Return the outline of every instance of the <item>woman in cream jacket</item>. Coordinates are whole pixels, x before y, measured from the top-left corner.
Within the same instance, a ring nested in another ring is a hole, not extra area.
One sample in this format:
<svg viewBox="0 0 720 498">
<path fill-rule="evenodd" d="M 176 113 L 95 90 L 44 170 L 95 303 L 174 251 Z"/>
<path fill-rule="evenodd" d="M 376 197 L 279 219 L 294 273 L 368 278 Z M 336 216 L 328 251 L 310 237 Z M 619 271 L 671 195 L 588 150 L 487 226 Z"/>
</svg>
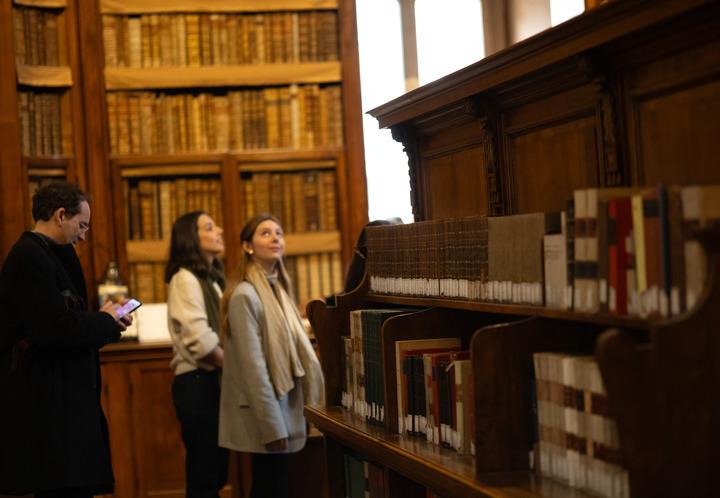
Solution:
<svg viewBox="0 0 720 498">
<path fill-rule="evenodd" d="M 299 313 L 292 299 L 288 277 L 283 265 L 285 243 L 282 229 L 277 219 L 269 215 L 259 215 L 247 222 L 241 233 L 243 258 L 224 292 L 222 303 L 224 364 L 220 406 L 219 445 L 233 450 L 252 453 L 253 476 L 251 498 L 267 497 L 280 498 L 289 496 L 288 475 L 288 454 L 303 449 L 306 438 L 306 424 L 303 414 L 304 403 L 321 403 L 324 386 L 319 363 L 302 325 Z"/>
<path fill-rule="evenodd" d="M 219 344 L 220 316 L 220 301 L 225 281 L 220 257 L 224 251 L 223 231 L 207 213 L 196 211 L 185 214 L 175 221 L 171 236 L 170 257 L 165 271 L 168 284 L 168 326 L 173 343 L 173 357 L 171 364 L 175 374 L 172 387 L 173 399 L 186 451 L 186 498 L 219 498 L 219 492 L 226 483 L 228 471 L 228 451 L 218 445 L 218 427 L 220 384 L 219 372 L 223 364 L 223 352 Z"/>
</svg>

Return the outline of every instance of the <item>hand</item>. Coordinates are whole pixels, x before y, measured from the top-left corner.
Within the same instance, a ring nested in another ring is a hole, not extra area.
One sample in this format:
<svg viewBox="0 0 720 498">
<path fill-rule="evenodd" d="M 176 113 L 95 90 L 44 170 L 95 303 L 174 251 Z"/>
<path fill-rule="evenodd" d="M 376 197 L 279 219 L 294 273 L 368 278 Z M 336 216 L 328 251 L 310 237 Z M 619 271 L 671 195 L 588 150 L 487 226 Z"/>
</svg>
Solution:
<svg viewBox="0 0 720 498">
<path fill-rule="evenodd" d="M 125 331 L 130 324 L 132 324 L 133 320 L 129 313 L 121 317 L 119 315 L 119 309 L 129 300 L 124 299 L 120 302 L 114 302 L 109 300 L 104 302 L 102 306 L 100 307 L 100 311 L 107 313 L 113 317 L 119 327 L 120 327 L 121 331 Z"/>
<path fill-rule="evenodd" d="M 269 451 L 284 451 L 288 449 L 288 438 L 283 438 L 276 440 L 265 444 L 265 448 Z"/>
</svg>

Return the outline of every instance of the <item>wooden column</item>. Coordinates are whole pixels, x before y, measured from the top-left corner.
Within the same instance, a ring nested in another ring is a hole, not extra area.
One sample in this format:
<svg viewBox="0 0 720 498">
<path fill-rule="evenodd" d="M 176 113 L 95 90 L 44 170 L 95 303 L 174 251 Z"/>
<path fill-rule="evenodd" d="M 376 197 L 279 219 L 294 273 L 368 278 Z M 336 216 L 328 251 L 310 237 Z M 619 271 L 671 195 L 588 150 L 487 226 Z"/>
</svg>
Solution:
<svg viewBox="0 0 720 498">
<path fill-rule="evenodd" d="M 415 12 L 415 0 L 398 0 L 400 5 L 400 9 L 402 29 L 402 38 L 404 69 L 405 91 L 411 91 L 419 86 L 419 79 Z"/>
<path fill-rule="evenodd" d="M 102 276 L 109 260 L 116 260 L 119 249 L 117 232 L 123 229 L 114 223 L 113 210 L 119 207 L 113 205 L 111 168 L 109 162 L 109 137 L 103 68 L 104 61 L 101 19 L 98 2 L 94 0 L 78 0 L 78 34 L 81 56 L 80 60 L 81 72 L 79 82 L 82 86 L 82 102 L 84 110 L 85 126 L 88 131 L 85 142 L 86 156 L 84 185 L 92 196 L 92 229 L 90 233 L 93 259 L 92 264 L 92 274 L 88 276 L 88 285 L 92 289 Z"/>
<path fill-rule="evenodd" d="M 0 0 L 0 69 L 0 139 L 0 207 L 3 216 L 0 225 L 0 263 L 25 227 L 24 223 L 29 207 L 23 193 L 27 191 L 27 181 L 21 159 L 19 119 L 16 89 L 16 75 L 13 42 L 13 23 L 12 0 Z"/>
<path fill-rule="evenodd" d="M 361 117 L 362 113 L 360 89 L 359 60 L 357 42 L 357 26 L 355 0 L 344 0 L 338 3 L 339 25 L 341 40 L 340 51 L 342 63 L 342 80 L 346 158 L 346 191 L 338 190 L 339 195 L 344 196 L 348 200 L 339 202 L 339 207 L 352 208 L 345 217 L 340 216 L 343 221 L 343 260 L 348 264 L 355 239 L 368 220 L 368 207 L 364 155 L 364 143 Z M 338 164 L 338 171 L 342 170 Z"/>
</svg>

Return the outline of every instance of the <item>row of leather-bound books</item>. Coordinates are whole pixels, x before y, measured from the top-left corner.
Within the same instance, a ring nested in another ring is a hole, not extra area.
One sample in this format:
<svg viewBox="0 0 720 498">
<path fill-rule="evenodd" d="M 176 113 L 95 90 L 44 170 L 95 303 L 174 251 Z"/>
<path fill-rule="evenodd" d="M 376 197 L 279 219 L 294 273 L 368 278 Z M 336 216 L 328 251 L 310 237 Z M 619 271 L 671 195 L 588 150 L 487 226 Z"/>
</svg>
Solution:
<svg viewBox="0 0 720 498">
<path fill-rule="evenodd" d="M 537 450 L 534 466 L 539 473 L 601 497 L 614 498 L 629 498 L 628 472 L 621 466 L 620 444 L 615 421 L 609 416 L 607 396 L 597 362 L 592 356 L 579 356 L 548 352 L 533 354 L 535 385 L 535 414 Z"/>
<path fill-rule="evenodd" d="M 390 340 L 382 332 L 384 322 L 394 316 L 416 312 L 412 309 L 363 309 L 350 312 L 350 335 L 342 337 L 341 404 L 355 415 L 371 424 L 384 425 L 386 409 L 385 386 L 396 387 L 397 397 L 398 428 L 401 435 L 421 438 L 434 445 L 464 454 L 475 454 L 475 400 L 473 366 L 468 351 L 462 350 L 461 337 L 443 336 L 449 331 L 438 331 L 438 337 L 420 339 Z M 530 467 L 543 475 L 603 497 L 629 497 L 627 472 L 621 465 L 619 455 L 620 444 L 616 425 L 608 412 L 607 396 L 597 363 L 593 357 L 544 352 L 533 355 L 531 400 L 533 437 L 529 459 Z M 394 349 L 394 370 L 383 364 L 383 347 Z M 394 371 L 396 377 L 390 382 L 384 377 Z"/>
<path fill-rule="evenodd" d="M 19 90 L 17 94 L 18 102 L 18 113 L 20 125 L 20 143 L 21 153 L 26 157 L 49 156 L 58 156 L 63 154 L 63 129 L 61 107 L 61 95 L 56 92 L 40 92 Z"/>
<path fill-rule="evenodd" d="M 460 337 L 395 341 L 386 347 L 394 347 L 397 394 L 398 425 L 400 433 L 423 437 L 435 445 L 451 448 L 462 454 L 474 453 L 472 434 L 474 430 L 472 403 L 472 372 L 468 351 L 462 351 Z M 391 317 L 414 311 L 407 309 L 364 309 L 352 311 L 350 315 L 350 335 L 342 337 L 342 349 L 343 369 L 341 373 L 342 395 L 342 405 L 372 424 L 383 425 L 385 421 L 384 373 L 389 371 L 382 366 L 382 346 L 381 333 L 384 322 Z"/>
<path fill-rule="evenodd" d="M 332 231 L 338 228 L 334 170 L 308 170 L 299 172 L 269 173 L 242 173 L 240 181 L 241 219 L 247 220 L 260 213 L 271 213 L 279 218 L 286 233 Z M 191 177 L 124 179 L 122 184 L 125 213 L 126 240 L 169 240 L 174 221 L 182 214 L 198 210 L 206 212 L 222 227 L 223 221 L 220 179 L 209 177 Z"/>
<path fill-rule="evenodd" d="M 15 5 L 13 9 L 14 49 L 16 62 L 20 64 L 52 66 L 59 66 L 58 44 L 59 40 L 59 9 L 44 9 Z"/>
<path fill-rule="evenodd" d="M 249 219 L 259 213 L 271 213 L 279 218 L 286 233 L 324 231 L 333 231 L 338 229 L 338 224 L 335 170 L 309 170 L 300 172 L 276 172 L 272 173 L 258 172 L 241 174 L 241 192 L 243 200 L 241 213 L 242 219 Z"/>
<path fill-rule="evenodd" d="M 151 67 L 227 65 L 332 61 L 338 60 L 338 34 L 337 13 L 331 10 L 316 11 L 243 13 L 178 13 L 133 15 L 129 16 L 103 15 L 103 38 L 106 67 Z"/>
<path fill-rule="evenodd" d="M 703 289 L 706 261 L 697 237 L 698 229 L 720 219 L 720 186 L 659 187 L 638 187 L 576 190 L 563 212 L 423 221 L 407 225 L 368 227 L 367 232 L 367 270 L 371 291 L 380 294 L 441 297 L 479 301 L 537 305 L 592 313 L 599 312 L 647 317 L 677 315 L 693 307 Z"/>
<path fill-rule="evenodd" d="M 225 152 L 230 150 L 277 149 L 306 149 L 341 146 L 343 142 L 341 91 L 338 85 L 291 85 L 285 86 L 229 91 L 225 89 L 216 93 L 134 92 L 107 92 L 107 101 L 111 150 L 115 154 L 148 153 Z"/>
<path fill-rule="evenodd" d="M 284 262 L 292 283 L 292 290 L 299 309 L 304 310 L 307 303 L 314 299 L 321 299 L 326 296 L 337 293 L 342 289 L 343 275 L 341 256 L 338 251 L 331 252 L 313 253 L 287 257 Z M 167 298 L 167 290 L 164 278 L 166 264 L 163 262 L 134 263 L 130 265 L 129 285 L 131 294 L 143 302 L 165 302 Z"/>
<path fill-rule="evenodd" d="M 221 202 L 221 185 L 219 179 L 203 177 L 181 177 L 169 179 L 124 179 L 122 185 L 125 210 L 126 240 L 170 240 L 173 223 L 182 214 L 197 210 L 207 212 L 219 226 L 223 226 L 223 218 Z"/>
</svg>

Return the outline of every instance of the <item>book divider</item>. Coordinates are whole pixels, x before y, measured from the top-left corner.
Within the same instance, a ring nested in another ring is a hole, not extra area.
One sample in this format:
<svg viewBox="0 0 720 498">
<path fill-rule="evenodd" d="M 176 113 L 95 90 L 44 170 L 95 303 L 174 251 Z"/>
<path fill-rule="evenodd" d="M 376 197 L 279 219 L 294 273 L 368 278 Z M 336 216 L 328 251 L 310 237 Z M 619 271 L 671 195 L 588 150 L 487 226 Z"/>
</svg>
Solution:
<svg viewBox="0 0 720 498">
<path fill-rule="evenodd" d="M 341 393 L 339 374 L 342 370 L 341 350 L 341 336 L 349 334 L 350 329 L 349 316 L 351 311 L 362 308 L 370 283 L 364 280 L 357 288 L 346 294 L 340 294 L 335 297 L 335 305 L 331 306 L 322 301 L 316 300 L 309 302 L 306 308 L 307 316 L 312 325 L 318 345 L 321 363 L 325 378 L 326 402 L 328 406 L 340 405 Z"/>
<path fill-rule="evenodd" d="M 536 317 L 530 317 L 514 322 L 489 326 L 478 330 L 472 338 L 471 355 L 475 386 L 475 454 L 477 474 L 525 470 L 529 469 L 529 454 L 535 441 L 533 411 L 533 394 L 535 380 L 533 370 L 533 352 L 557 352 L 579 354 L 590 354 L 601 326 L 558 321 Z"/>
<path fill-rule="evenodd" d="M 387 320 L 383 326 L 382 334 L 383 369 L 385 396 L 385 428 L 389 434 L 399 434 L 398 421 L 397 376 L 395 349 L 395 342 L 400 340 L 425 339 L 444 337 L 461 337 L 462 349 L 467 350 L 470 346 L 470 341 L 474 332 L 480 327 L 513 319 L 513 316 L 469 312 L 469 311 L 433 307 L 415 312 L 397 316 Z"/>
<path fill-rule="evenodd" d="M 621 456 L 629 472 L 631 496 L 711 496 L 717 494 L 717 482 L 712 478 L 715 465 L 720 459 L 720 335 L 717 328 L 720 323 L 720 274 L 720 226 L 713 224 L 712 229 L 703 230 L 698 236 L 708 256 L 706 282 L 698 305 L 686 315 L 650 326 L 649 343 L 638 343 L 636 335 L 621 329 L 608 330 L 600 336 L 597 346 L 597 357 L 608 395 L 609 408 L 616 420 L 621 441 Z"/>
</svg>

